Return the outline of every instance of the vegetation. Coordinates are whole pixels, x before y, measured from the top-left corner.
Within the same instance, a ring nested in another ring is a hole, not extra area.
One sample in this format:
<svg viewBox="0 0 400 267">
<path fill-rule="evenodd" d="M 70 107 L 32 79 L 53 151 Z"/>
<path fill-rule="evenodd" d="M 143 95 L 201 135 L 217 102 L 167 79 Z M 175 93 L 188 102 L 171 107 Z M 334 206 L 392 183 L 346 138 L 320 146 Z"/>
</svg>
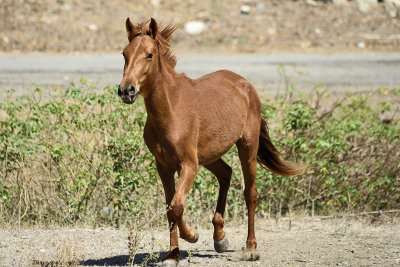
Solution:
<svg viewBox="0 0 400 267">
<path fill-rule="evenodd" d="M 105 87 L 102 92 L 97 92 L 84 79 L 79 87 L 73 84 L 66 91 L 56 90 L 47 96 L 37 87 L 31 95 L 15 96 L 12 89 L 0 95 L 0 224 L 95 224 L 110 225 L 131 224 L 139 217 L 154 225 L 166 223 L 163 190 L 156 171 L 153 158 L 144 143 L 142 136 L 146 115 L 143 102 L 127 105 L 123 104 L 117 96 L 115 87 Z M 390 96 L 393 102 L 372 103 L 366 94 L 350 95 L 341 101 L 332 101 L 328 95 L 317 90 L 308 96 L 294 98 L 291 90 L 285 95 L 273 100 L 264 100 L 263 108 L 264 116 L 270 123 L 270 134 L 274 142 L 288 159 L 308 166 L 305 175 L 288 178 L 278 176 L 260 168 L 257 181 L 259 197 L 258 216 L 279 216 L 283 213 L 303 212 L 307 215 L 335 213 L 349 211 L 362 211 L 398 208 L 400 203 L 400 125 L 398 114 L 399 90 L 382 89 L 375 94 Z M 210 221 L 216 205 L 218 190 L 217 180 L 205 168 L 201 167 L 187 201 L 185 214 L 189 221 Z M 239 219 L 247 216 L 243 196 L 243 179 L 235 147 L 223 157 L 233 168 L 233 177 L 228 196 L 227 219 Z M 390 114 L 389 119 L 381 119 L 381 114 Z M 155 219 L 157 214 L 164 214 Z"/>
</svg>

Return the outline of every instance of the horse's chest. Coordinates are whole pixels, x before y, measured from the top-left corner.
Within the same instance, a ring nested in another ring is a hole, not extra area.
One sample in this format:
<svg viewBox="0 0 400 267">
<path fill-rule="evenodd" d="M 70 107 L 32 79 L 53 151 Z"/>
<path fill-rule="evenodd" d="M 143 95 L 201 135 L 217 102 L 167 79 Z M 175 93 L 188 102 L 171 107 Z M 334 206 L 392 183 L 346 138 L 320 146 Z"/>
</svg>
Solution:
<svg viewBox="0 0 400 267">
<path fill-rule="evenodd" d="M 176 155 L 175 150 L 173 146 L 171 141 L 164 134 L 161 139 L 157 132 L 149 127 L 145 127 L 144 135 L 144 139 L 147 146 L 155 158 L 157 162 L 165 164 L 169 166 L 178 166 L 178 158 Z"/>
</svg>

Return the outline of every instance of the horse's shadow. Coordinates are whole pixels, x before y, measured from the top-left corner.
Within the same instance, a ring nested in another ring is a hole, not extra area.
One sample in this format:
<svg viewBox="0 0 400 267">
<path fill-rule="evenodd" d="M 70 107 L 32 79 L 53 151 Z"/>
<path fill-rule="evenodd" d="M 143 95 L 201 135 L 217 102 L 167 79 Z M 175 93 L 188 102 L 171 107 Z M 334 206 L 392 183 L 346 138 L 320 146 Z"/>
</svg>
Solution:
<svg viewBox="0 0 400 267">
<path fill-rule="evenodd" d="M 86 266 L 127 266 L 129 262 L 129 255 L 121 255 L 100 259 L 94 260 L 90 259 L 85 261 L 80 262 L 81 265 Z M 153 252 L 152 254 L 148 253 L 138 253 L 135 255 L 132 263 L 135 265 L 140 265 L 146 262 L 148 266 L 153 266 L 162 261 L 162 260 L 167 254 L 167 252 Z M 188 257 L 188 253 L 185 251 L 181 251 L 181 259 Z M 160 255 L 155 259 L 151 255 Z"/>
<path fill-rule="evenodd" d="M 91 259 L 79 262 L 80 266 L 127 266 L 129 262 L 129 255 L 120 255 L 116 256 L 100 259 Z M 135 265 L 140 265 L 145 262 L 148 266 L 157 266 L 166 256 L 168 252 L 153 252 L 152 254 L 148 253 L 137 253 L 134 258 L 133 263 Z M 183 260 L 191 258 L 189 257 L 204 258 L 209 258 L 216 257 L 216 255 L 209 252 L 213 251 L 201 251 L 201 253 L 197 252 L 191 252 L 190 255 L 187 251 L 181 250 L 180 259 Z M 35 261 L 32 263 L 36 266 L 51 267 L 56 266 L 60 266 L 61 262 L 55 261 Z M 152 255 L 160 255 L 153 258 Z"/>
</svg>

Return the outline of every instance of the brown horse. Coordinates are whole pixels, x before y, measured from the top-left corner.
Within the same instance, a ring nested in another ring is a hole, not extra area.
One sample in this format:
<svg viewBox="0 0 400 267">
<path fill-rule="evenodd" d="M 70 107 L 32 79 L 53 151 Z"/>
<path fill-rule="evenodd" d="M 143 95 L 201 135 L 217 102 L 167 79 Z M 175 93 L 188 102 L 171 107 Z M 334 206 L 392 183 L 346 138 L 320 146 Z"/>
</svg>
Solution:
<svg viewBox="0 0 400 267">
<path fill-rule="evenodd" d="M 232 170 L 221 158 L 235 143 L 237 146 L 244 176 L 245 186 L 244 194 L 248 212 L 248 233 L 246 247 L 250 250 L 255 249 L 257 245 L 254 228 L 254 219 L 257 200 L 256 180 L 257 161 L 264 167 L 278 174 L 288 176 L 299 174 L 303 168 L 291 165 L 279 158 L 279 154 L 270 139 L 266 121 L 261 118 L 261 102 L 255 89 L 247 80 L 235 73 L 225 70 L 218 71 L 193 80 L 183 74 L 179 74 L 174 71 L 176 60 L 170 49 L 171 36 L 178 26 L 174 25 L 159 28 L 154 19 L 135 25 L 127 18 L 126 25 L 129 43 L 123 51 L 125 61 L 123 78 L 117 92 L 124 102 L 131 105 L 139 94 L 143 96 L 148 116 L 144 131 L 144 138 L 147 146 L 155 158 L 158 172 L 163 184 L 167 206 L 167 215 L 170 228 L 170 250 L 163 262 L 163 266 L 176 266 L 179 260 L 178 236 L 177 227 L 181 238 L 192 243 L 198 241 L 198 233 L 186 224 L 183 218 L 185 201 L 189 191 L 193 184 L 199 165 L 203 165 L 217 177 L 220 186 L 217 206 L 212 222 L 214 226 L 214 247 L 217 252 L 225 252 L 228 247 L 228 240 L 224 231 L 224 214 L 228 189 L 230 185 Z M 174 172 L 179 173 L 179 180 L 175 189 Z"/>
</svg>

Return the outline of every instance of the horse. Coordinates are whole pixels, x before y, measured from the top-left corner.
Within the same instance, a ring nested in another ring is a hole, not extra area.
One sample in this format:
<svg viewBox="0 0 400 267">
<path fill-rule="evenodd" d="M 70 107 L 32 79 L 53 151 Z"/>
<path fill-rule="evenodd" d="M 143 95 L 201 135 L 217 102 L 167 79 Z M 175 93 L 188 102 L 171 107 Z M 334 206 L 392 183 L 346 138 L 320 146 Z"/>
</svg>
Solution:
<svg viewBox="0 0 400 267">
<path fill-rule="evenodd" d="M 228 239 L 223 229 L 226 200 L 232 173 L 231 167 L 221 158 L 233 145 L 237 146 L 245 183 L 244 195 L 248 212 L 248 234 L 245 248 L 250 251 L 256 249 L 257 245 L 254 220 L 257 201 L 256 176 L 258 162 L 264 167 L 277 174 L 285 176 L 299 175 L 304 168 L 287 162 L 280 158 L 280 154 L 271 141 L 268 130 L 267 122 L 261 118 L 261 102 L 256 90 L 248 81 L 239 75 L 227 70 L 221 70 L 203 76 L 197 79 L 191 79 L 183 73 L 176 73 L 174 69 L 177 62 L 170 45 L 172 35 L 179 25 L 175 24 L 159 25 L 154 18 L 134 25 L 128 17 L 125 24 L 129 43 L 122 52 L 125 62 L 122 80 L 118 88 L 118 94 L 124 103 L 132 105 L 139 94 L 143 97 L 148 117 L 144 129 L 143 137 L 146 144 L 155 159 L 157 170 L 164 188 L 170 237 L 170 249 L 161 266 L 177 266 L 180 256 L 178 244 L 178 227 L 180 238 L 191 243 L 198 242 L 199 233 L 185 223 L 183 216 L 186 197 L 193 184 L 198 169 L 201 164 L 216 176 L 220 187 L 216 208 L 212 221 L 214 228 L 213 238 L 215 251 L 222 253 L 228 249 Z M 179 176 L 177 186 L 174 179 L 175 171 Z"/>
</svg>

